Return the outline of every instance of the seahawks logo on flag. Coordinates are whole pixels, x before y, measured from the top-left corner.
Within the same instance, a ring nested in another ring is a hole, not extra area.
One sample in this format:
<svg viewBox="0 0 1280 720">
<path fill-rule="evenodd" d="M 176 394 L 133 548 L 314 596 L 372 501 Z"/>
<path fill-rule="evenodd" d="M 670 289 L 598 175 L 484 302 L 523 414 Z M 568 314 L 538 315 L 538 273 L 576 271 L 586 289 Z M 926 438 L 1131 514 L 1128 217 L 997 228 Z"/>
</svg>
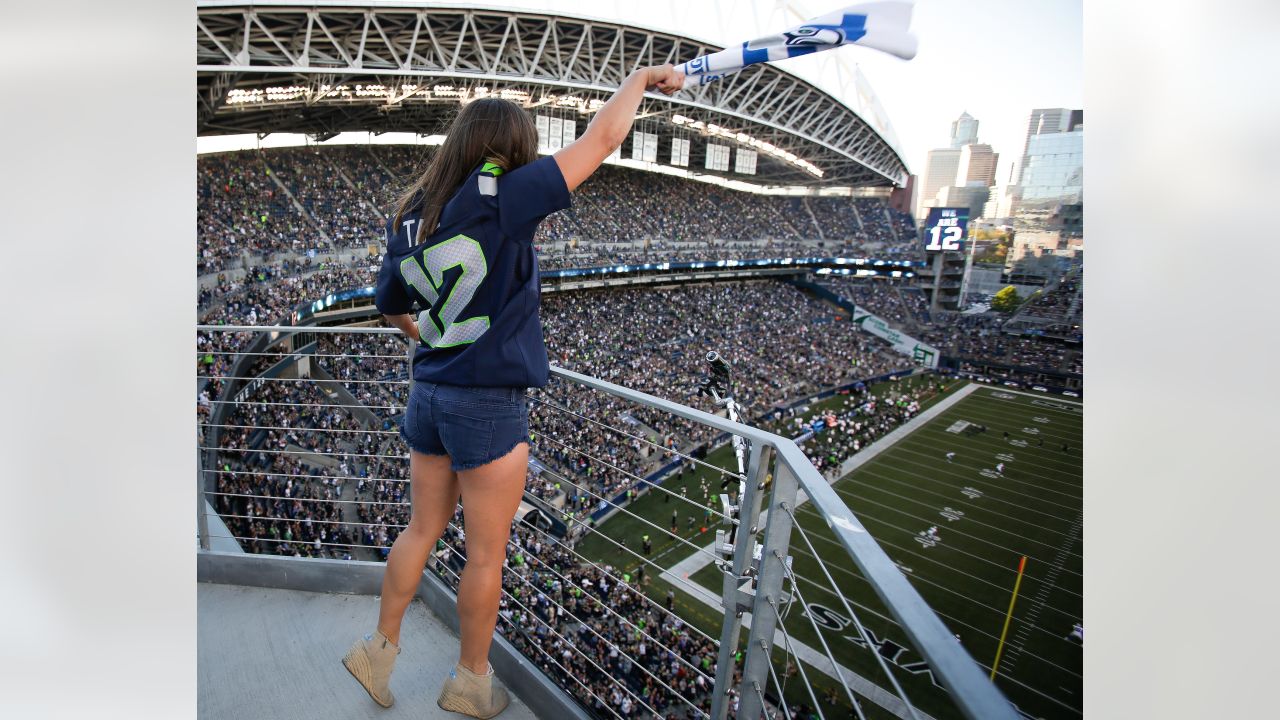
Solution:
<svg viewBox="0 0 1280 720">
<path fill-rule="evenodd" d="M 840 29 L 827 27 L 802 26 L 793 30 L 782 33 L 786 46 L 809 45 L 836 45 L 845 43 L 846 39 L 844 34 Z"/>
</svg>

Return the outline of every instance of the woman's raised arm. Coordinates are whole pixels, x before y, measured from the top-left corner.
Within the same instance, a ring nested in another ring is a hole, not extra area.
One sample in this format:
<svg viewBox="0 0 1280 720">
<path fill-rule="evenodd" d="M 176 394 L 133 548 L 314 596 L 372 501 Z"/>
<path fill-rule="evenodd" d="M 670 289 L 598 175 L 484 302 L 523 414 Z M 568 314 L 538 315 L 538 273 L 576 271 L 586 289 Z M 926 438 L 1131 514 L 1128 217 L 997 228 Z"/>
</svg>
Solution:
<svg viewBox="0 0 1280 720">
<path fill-rule="evenodd" d="M 593 173 L 614 150 L 622 144 L 631 128 L 644 91 L 654 89 L 669 95 L 682 87 L 684 76 L 668 64 L 642 68 L 632 72 L 606 104 L 600 109 L 579 139 L 555 153 L 554 157 L 570 191 L 574 190 Z"/>
</svg>

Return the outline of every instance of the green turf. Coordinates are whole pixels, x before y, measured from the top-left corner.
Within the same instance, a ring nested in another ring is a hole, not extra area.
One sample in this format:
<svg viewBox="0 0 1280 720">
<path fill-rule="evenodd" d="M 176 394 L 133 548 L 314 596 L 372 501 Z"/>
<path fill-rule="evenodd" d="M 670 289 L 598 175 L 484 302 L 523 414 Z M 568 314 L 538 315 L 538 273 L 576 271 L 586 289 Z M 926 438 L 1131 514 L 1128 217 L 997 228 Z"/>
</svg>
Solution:
<svg viewBox="0 0 1280 720">
<path fill-rule="evenodd" d="M 1081 416 L 1076 405 L 982 387 L 833 486 L 890 556 L 906 569 L 913 584 L 984 669 L 992 662 L 1022 554 L 1029 558 L 996 684 L 1023 710 L 1033 717 L 1075 718 L 1081 706 L 1081 650 L 1064 638 L 1081 615 L 1081 538 L 1069 535 L 1081 516 Z M 635 501 L 628 509 L 664 530 L 649 529 L 638 519 L 618 513 L 597 531 L 615 539 L 627 538 L 630 549 L 640 551 L 640 536 L 646 533 L 655 541 L 651 560 L 666 568 L 693 552 L 691 546 L 666 537 L 672 509 L 680 511 L 679 535 L 700 548 L 714 538 L 714 525 L 705 534 L 687 532 L 684 516 L 697 509 L 655 491 Z M 867 629 L 880 638 L 910 645 L 820 518 L 806 504 L 798 512 L 800 525 Z M 799 533 L 793 533 L 791 549 L 804 601 L 847 615 Z M 850 626 L 823 635 L 842 665 L 888 688 L 871 652 L 847 640 L 854 628 Z M 894 671 L 911 699 L 923 710 L 939 718 L 960 717 L 947 697 L 923 675 Z M 678 592 L 679 612 L 710 635 L 718 638 L 722 616 L 710 607 Z M 578 548 L 586 557 L 619 565 L 632 565 L 614 543 L 590 535 Z M 784 624 L 795 639 L 821 650 L 813 627 L 797 601 Z M 946 428 L 958 419 L 988 425 L 988 432 L 973 436 L 950 434 Z M 719 595 L 720 571 L 709 565 L 691 578 Z M 942 543 L 927 549 L 916 541 L 917 532 L 937 524 Z M 706 458 L 711 465 L 734 468 L 731 450 L 725 446 Z M 818 697 L 835 682 L 811 668 L 808 673 Z M 790 702 L 809 700 L 798 675 L 787 686 Z M 995 467 L 1000 453 L 1013 454 L 1001 479 L 980 474 Z M 668 588 L 650 567 L 650 593 L 661 601 Z M 691 498 L 702 502 L 697 479 L 710 470 L 685 478 Z M 951 522 L 938 513 L 948 507 L 965 514 Z M 1027 447 L 1015 447 L 1002 437 L 1007 429 L 1011 440 L 1029 440 Z M 898 660 L 906 664 L 920 657 L 905 649 Z M 814 413 L 841 400 L 836 398 L 811 407 Z M 944 454 L 951 449 L 957 453 L 954 463 L 947 463 Z M 871 389 L 878 394 L 894 387 L 886 383 Z M 961 493 L 965 487 L 981 492 L 976 498 Z M 869 717 L 884 716 L 867 705 Z M 681 483 L 664 484 L 678 493 Z M 1071 451 L 1060 450 L 1065 439 Z"/>
</svg>

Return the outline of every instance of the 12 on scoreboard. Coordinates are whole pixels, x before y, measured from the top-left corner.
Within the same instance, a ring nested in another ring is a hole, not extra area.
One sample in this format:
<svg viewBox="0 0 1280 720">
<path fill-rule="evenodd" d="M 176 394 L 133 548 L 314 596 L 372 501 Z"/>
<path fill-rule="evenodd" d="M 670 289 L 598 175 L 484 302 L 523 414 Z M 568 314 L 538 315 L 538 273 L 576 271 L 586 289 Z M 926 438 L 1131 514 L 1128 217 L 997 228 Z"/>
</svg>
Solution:
<svg viewBox="0 0 1280 720">
<path fill-rule="evenodd" d="M 969 212 L 969 208 L 954 208 L 937 207 L 931 208 L 924 228 L 925 250 L 932 252 L 964 252 Z"/>
</svg>

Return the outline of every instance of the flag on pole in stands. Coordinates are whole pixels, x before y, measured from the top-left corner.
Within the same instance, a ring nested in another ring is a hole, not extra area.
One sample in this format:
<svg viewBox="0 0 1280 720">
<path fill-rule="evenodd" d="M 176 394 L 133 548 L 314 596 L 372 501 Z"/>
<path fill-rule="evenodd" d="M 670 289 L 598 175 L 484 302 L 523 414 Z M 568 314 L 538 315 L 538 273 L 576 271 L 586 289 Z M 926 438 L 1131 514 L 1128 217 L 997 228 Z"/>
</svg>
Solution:
<svg viewBox="0 0 1280 720">
<path fill-rule="evenodd" d="M 755 64 L 805 55 L 851 44 L 865 46 L 909 60 L 916 55 L 917 39 L 908 31 L 914 0 L 881 0 L 853 5 L 821 16 L 777 34 L 755 39 L 715 53 L 698 57 L 675 67 L 686 76 L 684 87 L 706 84 Z"/>
</svg>

